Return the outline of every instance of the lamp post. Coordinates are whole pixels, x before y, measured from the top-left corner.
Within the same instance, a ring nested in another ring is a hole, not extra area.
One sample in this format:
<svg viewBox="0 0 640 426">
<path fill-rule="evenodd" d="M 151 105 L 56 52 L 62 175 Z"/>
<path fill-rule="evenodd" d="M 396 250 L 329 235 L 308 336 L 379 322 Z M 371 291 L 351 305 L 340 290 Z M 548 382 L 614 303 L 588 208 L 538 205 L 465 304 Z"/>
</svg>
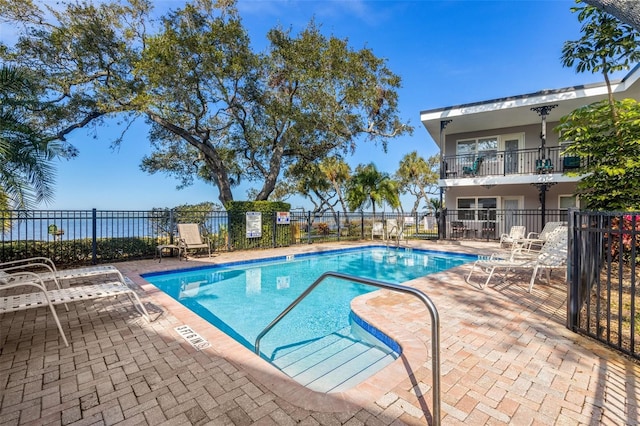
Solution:
<svg viewBox="0 0 640 426">
<path fill-rule="evenodd" d="M 545 153 L 546 147 L 545 148 L 546 140 L 546 118 L 550 111 L 559 105 L 556 104 L 552 105 L 548 105 L 537 107 L 532 107 L 531 110 L 537 112 L 541 119 L 541 134 L 540 132 L 541 145 L 539 151 L 539 157 L 536 164 L 536 168 L 540 167 L 542 170 L 545 166 L 544 162 L 546 157 Z M 546 192 L 548 191 L 549 187 L 555 184 L 555 182 L 539 182 L 533 184 L 538 188 L 541 207 L 541 227 L 544 227 L 546 220 Z"/>
<path fill-rule="evenodd" d="M 443 198 L 444 189 L 441 185 L 440 190 L 440 213 L 438 216 L 438 234 L 441 239 L 446 239 L 446 225 L 444 215 L 444 208 L 443 210 L 444 203 Z M 446 120 L 440 120 L 440 129 L 439 138 L 440 152 L 446 154 L 446 152 L 444 149 L 444 132 L 447 125 L 452 122 L 451 118 Z M 445 177 L 442 172 L 443 168 L 445 164 L 444 158 L 441 158 L 441 171 L 440 175 L 441 179 Z"/>
</svg>

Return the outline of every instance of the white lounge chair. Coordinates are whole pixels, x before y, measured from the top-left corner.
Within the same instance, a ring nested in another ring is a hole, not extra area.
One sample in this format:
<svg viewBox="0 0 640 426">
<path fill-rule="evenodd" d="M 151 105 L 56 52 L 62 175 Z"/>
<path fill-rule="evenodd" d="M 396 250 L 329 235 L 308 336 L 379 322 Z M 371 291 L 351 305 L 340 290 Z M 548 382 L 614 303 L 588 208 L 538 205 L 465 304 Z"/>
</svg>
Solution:
<svg viewBox="0 0 640 426">
<path fill-rule="evenodd" d="M 178 224 L 177 226 L 179 237 L 179 245 L 181 253 L 186 259 L 189 251 L 196 251 L 206 249 L 209 257 L 211 257 L 211 247 L 208 238 L 203 238 L 200 232 L 199 225 L 195 223 L 190 223 L 186 224 Z"/>
<path fill-rule="evenodd" d="M 372 226 L 372 241 L 377 236 L 381 237 L 381 239 L 385 240 L 386 236 L 383 222 L 374 222 Z"/>
<path fill-rule="evenodd" d="M 146 309 L 135 292 L 128 287 L 122 282 L 112 282 L 66 288 L 60 288 L 58 281 L 53 281 L 57 287 L 53 290 L 48 290 L 44 281 L 38 273 L 26 271 L 11 273 L 0 271 L 0 291 L 20 287 L 35 287 L 38 291 L 26 293 L 12 294 L 0 297 L 0 314 L 4 313 L 48 306 L 51 311 L 61 336 L 66 346 L 69 346 L 67 339 L 56 312 L 54 305 L 63 304 L 67 305 L 68 303 L 122 295 L 126 295 L 138 311 L 150 322 L 150 318 Z"/>
<path fill-rule="evenodd" d="M 525 247 L 529 250 L 540 250 L 547 240 L 549 236 L 557 227 L 562 226 L 566 226 L 566 222 L 547 222 L 544 226 L 540 233 L 533 232 L 529 232 L 525 238 L 521 242 L 522 246 Z"/>
<path fill-rule="evenodd" d="M 508 234 L 505 233 L 501 234 L 500 241 L 500 247 L 503 247 L 503 244 L 507 244 L 507 246 L 513 247 L 520 241 L 525 238 L 526 228 L 527 227 L 519 225 L 515 225 L 510 228 L 510 230 Z"/>
<path fill-rule="evenodd" d="M 87 279 L 103 275 L 109 276 L 113 274 L 114 278 L 125 284 L 124 278 L 119 270 L 113 266 L 109 265 L 101 265 L 77 268 L 58 270 L 52 259 L 44 257 L 29 258 L 0 263 L 0 271 L 10 272 L 29 271 L 38 274 L 43 281 L 56 281 L 57 286 L 60 287 L 61 281 Z"/>
<path fill-rule="evenodd" d="M 532 291 L 535 279 L 539 271 L 543 269 L 547 272 L 547 280 L 549 283 L 550 273 L 551 269 L 566 269 L 568 237 L 568 231 L 566 226 L 559 226 L 550 234 L 545 245 L 535 258 L 529 259 L 499 258 L 498 255 L 493 255 L 487 259 L 480 259 L 475 262 L 471 270 L 466 278 L 467 283 L 471 283 L 471 277 L 473 273 L 477 268 L 488 272 L 488 276 L 484 284 L 480 284 L 480 288 L 486 287 L 491 279 L 496 269 L 503 269 L 507 272 L 518 269 L 532 270 L 532 275 L 529 285 L 528 292 Z"/>
</svg>

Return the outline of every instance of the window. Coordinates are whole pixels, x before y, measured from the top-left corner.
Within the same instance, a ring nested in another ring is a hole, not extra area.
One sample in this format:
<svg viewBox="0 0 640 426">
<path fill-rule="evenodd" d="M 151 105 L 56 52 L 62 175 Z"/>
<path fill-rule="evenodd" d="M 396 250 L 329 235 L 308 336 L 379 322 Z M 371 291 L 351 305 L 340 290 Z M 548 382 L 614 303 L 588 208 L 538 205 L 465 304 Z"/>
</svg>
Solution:
<svg viewBox="0 0 640 426">
<path fill-rule="evenodd" d="M 570 208 L 578 208 L 579 206 L 579 201 L 576 195 L 560 195 L 558 205 L 559 205 L 559 209 L 564 210 L 566 210 Z"/>
<path fill-rule="evenodd" d="M 486 161 L 493 161 L 497 159 L 498 143 L 498 137 L 494 136 L 492 137 L 479 138 L 477 139 L 461 140 L 457 141 L 457 155 L 462 156 L 466 156 L 468 161 L 473 161 L 477 157 L 482 157 Z"/>
<path fill-rule="evenodd" d="M 493 197 L 489 198 L 457 198 L 458 220 L 476 220 L 480 221 L 485 220 L 495 220 L 496 216 L 497 198 Z"/>
</svg>

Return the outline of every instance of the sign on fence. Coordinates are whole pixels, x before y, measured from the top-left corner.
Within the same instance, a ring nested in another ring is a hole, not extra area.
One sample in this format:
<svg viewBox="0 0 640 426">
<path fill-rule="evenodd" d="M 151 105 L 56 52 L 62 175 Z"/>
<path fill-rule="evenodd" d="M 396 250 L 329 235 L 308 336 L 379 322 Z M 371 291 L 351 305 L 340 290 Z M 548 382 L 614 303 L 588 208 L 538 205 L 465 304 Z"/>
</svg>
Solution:
<svg viewBox="0 0 640 426">
<path fill-rule="evenodd" d="M 261 212 L 246 212 L 246 238 L 258 238 L 262 236 L 262 219 L 261 221 L 262 216 Z"/>
<path fill-rule="evenodd" d="M 276 219 L 276 223 L 279 224 L 290 224 L 290 212 L 277 212 Z"/>
</svg>

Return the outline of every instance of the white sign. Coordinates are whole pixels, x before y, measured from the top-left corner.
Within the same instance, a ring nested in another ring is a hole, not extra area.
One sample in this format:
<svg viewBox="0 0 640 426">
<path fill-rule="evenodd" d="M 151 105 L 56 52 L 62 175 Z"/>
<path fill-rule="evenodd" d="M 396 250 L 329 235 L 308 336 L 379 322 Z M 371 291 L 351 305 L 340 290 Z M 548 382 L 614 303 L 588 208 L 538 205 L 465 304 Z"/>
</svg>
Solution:
<svg viewBox="0 0 640 426">
<path fill-rule="evenodd" d="M 258 238 L 262 236 L 262 219 L 261 221 L 262 216 L 261 212 L 246 212 L 246 238 Z"/>
<path fill-rule="evenodd" d="M 288 212 L 277 212 L 276 219 L 276 223 L 279 224 L 290 224 L 290 213 Z"/>
</svg>

